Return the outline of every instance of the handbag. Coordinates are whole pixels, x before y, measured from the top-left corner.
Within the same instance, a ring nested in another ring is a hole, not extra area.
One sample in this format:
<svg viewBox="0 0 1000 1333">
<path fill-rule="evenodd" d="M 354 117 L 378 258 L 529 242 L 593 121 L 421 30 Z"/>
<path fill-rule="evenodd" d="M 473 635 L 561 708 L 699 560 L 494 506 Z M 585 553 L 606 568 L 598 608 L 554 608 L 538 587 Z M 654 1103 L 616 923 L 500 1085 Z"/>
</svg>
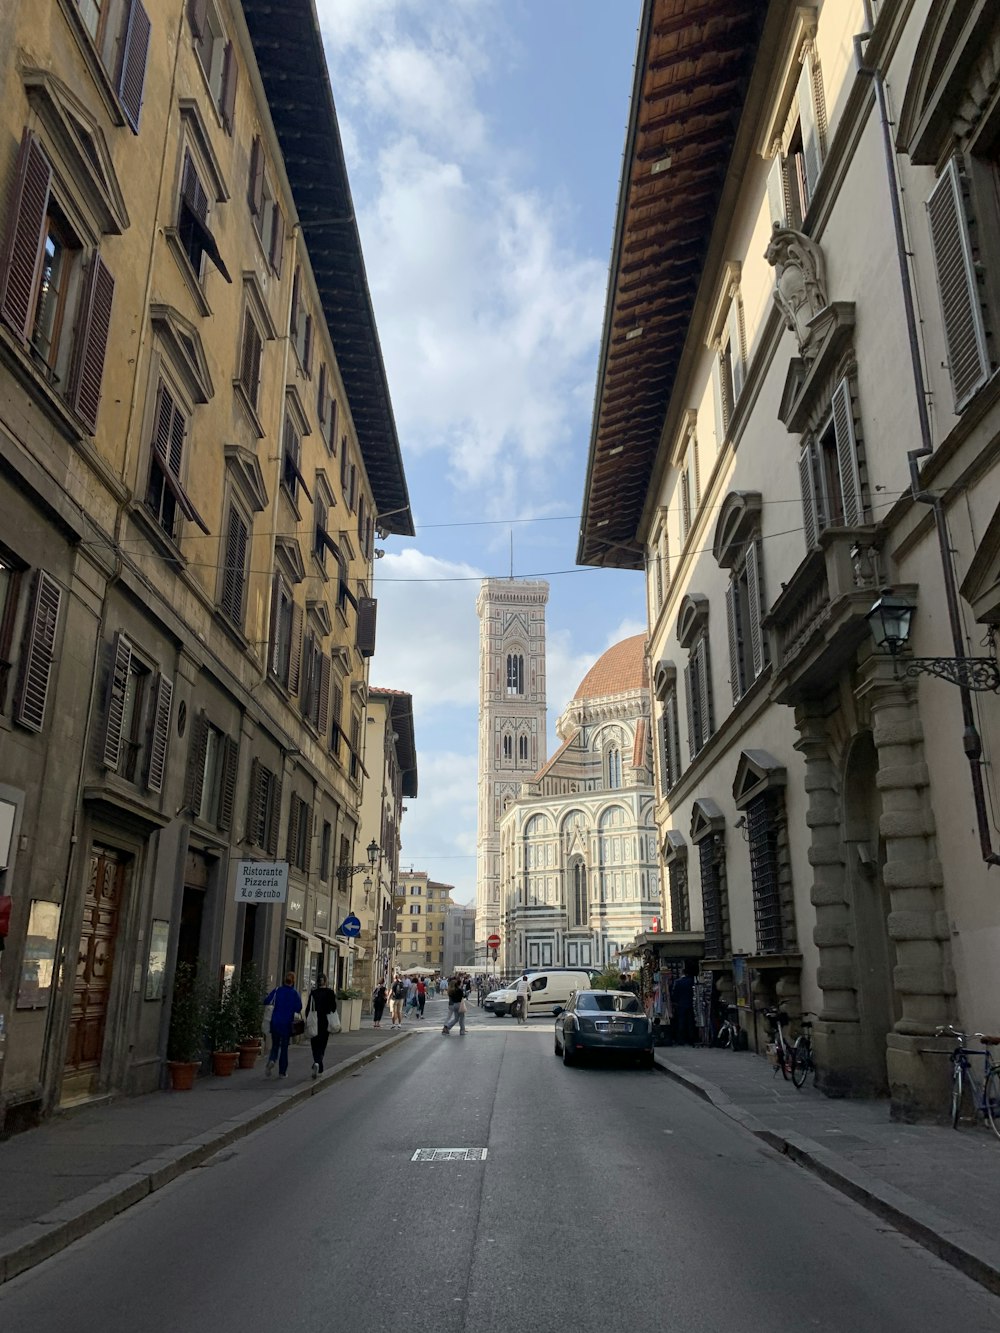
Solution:
<svg viewBox="0 0 1000 1333">
<path fill-rule="evenodd" d="M 307 1037 L 312 1038 L 318 1035 L 318 1016 L 315 1010 L 310 1010 L 306 1015 L 304 1022 L 304 1032 Z"/>
<path fill-rule="evenodd" d="M 463 1015 L 467 1012 L 466 1002 L 463 998 L 458 1007 L 458 1012 Z"/>
<path fill-rule="evenodd" d="M 273 1003 L 264 1005 L 261 1027 L 262 1034 L 269 1035 L 271 1031 L 271 1023 L 274 1007 Z"/>
<path fill-rule="evenodd" d="M 341 1022 L 339 1015 L 336 1011 L 331 1011 L 327 1017 L 327 1023 L 329 1032 L 333 1034 L 339 1034 L 342 1030 Z"/>
<path fill-rule="evenodd" d="M 300 1011 L 293 1019 L 292 1026 L 292 1036 L 299 1036 L 303 1034 L 305 1030 L 305 1021 Z"/>
</svg>

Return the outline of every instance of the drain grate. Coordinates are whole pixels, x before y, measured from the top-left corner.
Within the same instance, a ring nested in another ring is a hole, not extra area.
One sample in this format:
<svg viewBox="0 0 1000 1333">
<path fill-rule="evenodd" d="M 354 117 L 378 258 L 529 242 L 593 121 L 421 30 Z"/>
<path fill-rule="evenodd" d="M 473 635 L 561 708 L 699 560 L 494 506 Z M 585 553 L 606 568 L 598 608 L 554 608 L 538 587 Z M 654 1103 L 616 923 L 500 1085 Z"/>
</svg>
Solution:
<svg viewBox="0 0 1000 1333">
<path fill-rule="evenodd" d="M 411 1162 L 445 1162 L 468 1161 L 484 1161 L 487 1156 L 488 1148 L 451 1148 L 440 1147 L 436 1148 L 418 1148 L 411 1157 Z"/>
</svg>

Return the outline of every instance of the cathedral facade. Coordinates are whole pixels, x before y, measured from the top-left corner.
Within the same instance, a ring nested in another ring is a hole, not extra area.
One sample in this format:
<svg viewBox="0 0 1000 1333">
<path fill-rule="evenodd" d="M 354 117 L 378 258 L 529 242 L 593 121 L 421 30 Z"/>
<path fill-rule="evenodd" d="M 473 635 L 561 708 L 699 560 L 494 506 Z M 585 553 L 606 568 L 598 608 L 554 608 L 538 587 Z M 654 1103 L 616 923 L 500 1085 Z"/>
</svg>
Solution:
<svg viewBox="0 0 1000 1333">
<path fill-rule="evenodd" d="M 657 929 L 661 912 L 649 722 L 650 708 L 643 634 L 616 643 L 590 669 L 557 724 L 561 748 L 514 792 L 504 795 L 498 822 L 501 965 L 506 972 L 552 966 L 604 966 L 639 934 Z"/>
</svg>

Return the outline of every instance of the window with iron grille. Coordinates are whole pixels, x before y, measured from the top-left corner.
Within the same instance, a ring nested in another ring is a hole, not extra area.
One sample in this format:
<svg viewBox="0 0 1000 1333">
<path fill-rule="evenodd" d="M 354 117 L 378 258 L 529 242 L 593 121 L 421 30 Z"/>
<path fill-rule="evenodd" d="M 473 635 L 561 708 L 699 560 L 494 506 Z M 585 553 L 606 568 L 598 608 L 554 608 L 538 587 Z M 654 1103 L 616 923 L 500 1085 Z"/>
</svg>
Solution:
<svg viewBox="0 0 1000 1333">
<path fill-rule="evenodd" d="M 784 938 L 779 877 L 777 802 L 778 797 L 772 793 L 763 793 L 751 800 L 746 807 L 746 813 L 757 946 L 759 954 L 780 953 L 784 951 Z"/>
<path fill-rule="evenodd" d="M 699 862 L 701 879 L 705 958 L 722 958 L 725 953 L 725 940 L 720 859 L 712 836 L 706 836 L 699 844 Z"/>
<path fill-rule="evenodd" d="M 691 927 L 687 866 L 686 860 L 678 856 L 668 867 L 668 877 L 671 919 L 671 930 L 676 931 L 690 931 Z"/>
</svg>

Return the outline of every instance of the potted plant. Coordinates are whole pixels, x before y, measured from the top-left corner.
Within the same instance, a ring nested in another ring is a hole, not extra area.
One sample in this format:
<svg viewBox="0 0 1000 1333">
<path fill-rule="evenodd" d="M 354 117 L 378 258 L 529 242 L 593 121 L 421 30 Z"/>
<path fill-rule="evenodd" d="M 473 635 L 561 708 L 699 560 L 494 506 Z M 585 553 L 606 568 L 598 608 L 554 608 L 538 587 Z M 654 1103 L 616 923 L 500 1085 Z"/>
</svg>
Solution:
<svg viewBox="0 0 1000 1333">
<path fill-rule="evenodd" d="M 262 1043 L 261 1034 L 265 990 L 255 964 L 251 962 L 242 967 L 237 987 L 237 998 L 239 1013 L 239 1069 L 253 1069 L 260 1052 Z"/>
<path fill-rule="evenodd" d="M 351 987 L 343 987 L 338 989 L 336 993 L 343 1032 L 360 1030 L 361 1016 L 361 1001 L 362 995 L 359 989 Z"/>
<path fill-rule="evenodd" d="M 238 1045 L 241 1037 L 241 1024 L 239 1000 L 236 986 L 232 980 L 222 984 L 214 994 L 209 1007 L 208 1028 L 212 1057 L 213 1073 L 219 1076 L 231 1076 L 239 1057 Z"/>
<path fill-rule="evenodd" d="M 198 982 L 195 970 L 190 964 L 179 963 L 176 970 L 172 995 L 167 1050 L 167 1061 L 173 1091 L 190 1090 L 201 1064 L 204 1043 L 205 1011 L 204 993 Z"/>
</svg>

